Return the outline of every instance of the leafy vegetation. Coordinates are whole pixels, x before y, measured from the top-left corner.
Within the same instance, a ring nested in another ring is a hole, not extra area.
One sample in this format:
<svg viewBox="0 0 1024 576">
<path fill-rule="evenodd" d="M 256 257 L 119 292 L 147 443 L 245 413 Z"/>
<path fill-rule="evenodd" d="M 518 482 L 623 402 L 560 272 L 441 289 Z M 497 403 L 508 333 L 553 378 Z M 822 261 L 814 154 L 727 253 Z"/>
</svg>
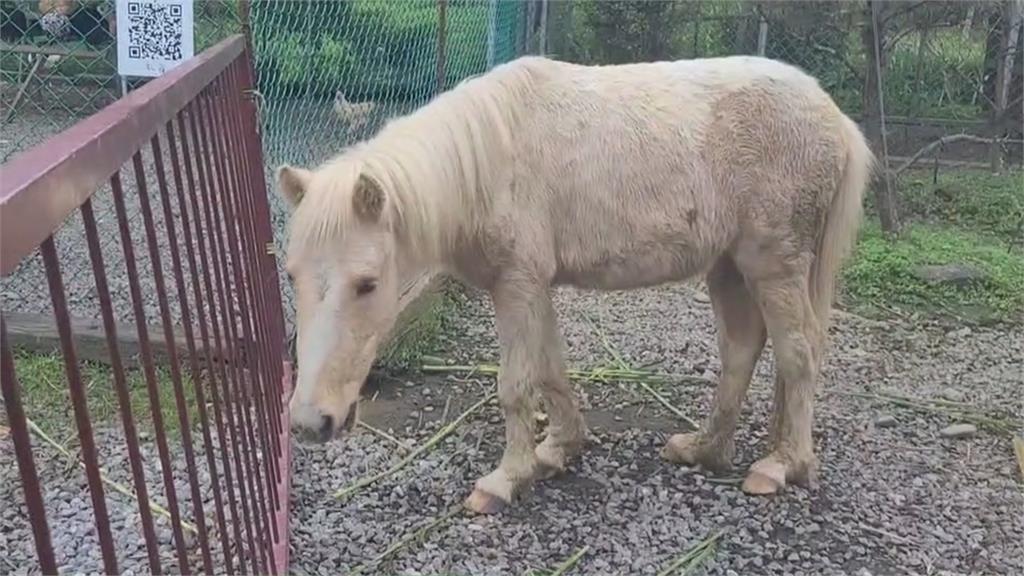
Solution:
<svg viewBox="0 0 1024 576">
<path fill-rule="evenodd" d="M 416 301 L 400 316 L 396 331 L 378 355 L 378 365 L 390 371 L 404 371 L 418 369 L 421 365 L 425 356 L 437 353 L 441 347 L 440 336 L 448 331 L 447 321 L 454 316 L 460 304 L 458 289 L 451 281 L 445 281 L 439 288 L 423 295 Z"/>
<path fill-rule="evenodd" d="M 399 2 L 379 0 L 284 2 L 261 0 L 253 3 L 254 44 L 261 89 L 287 95 L 326 95 L 342 87 L 349 98 L 396 98 L 417 99 L 433 94 L 436 86 L 437 34 L 439 24 L 437 4 L 434 0 L 406 0 Z M 465 77 L 486 70 L 489 10 L 487 2 L 451 2 L 448 10 L 446 30 L 446 85 L 452 85 Z M 500 3 L 500 32 L 504 37 L 513 32 L 514 19 L 506 17 L 519 8 L 506 0 Z"/>
<path fill-rule="evenodd" d="M 934 174 L 928 170 L 918 170 L 903 176 L 899 181 L 902 211 L 920 220 L 935 223 L 945 223 L 976 232 L 1019 247 L 1024 245 L 1024 172 L 1017 170 L 1002 174 L 993 174 L 987 171 L 977 170 L 944 171 Z"/>
<path fill-rule="evenodd" d="M 846 112 L 859 113 L 863 105 L 861 95 L 867 63 L 862 35 L 865 24 L 863 4 L 796 1 L 757 4 L 740 0 L 647 2 L 643 0 L 574 0 L 568 14 L 553 19 L 560 29 L 551 31 L 558 56 L 585 63 L 609 63 L 756 53 L 759 17 L 763 14 L 768 25 L 766 56 L 796 64 L 817 78 Z M 888 114 L 954 118 L 977 118 L 985 112 L 989 100 L 981 94 L 991 82 L 989 69 L 994 63 L 986 60 L 987 24 L 985 17 L 996 7 L 975 5 L 974 26 L 965 33 L 962 27 L 972 3 L 921 3 L 902 11 L 899 3 L 886 3 L 894 15 L 886 20 L 885 42 L 888 59 L 885 75 L 885 101 Z"/>
<path fill-rule="evenodd" d="M 900 196 L 911 219 L 898 238 L 886 237 L 869 214 L 854 254 L 843 273 L 844 295 L 854 307 L 866 313 L 887 313 L 895 309 L 904 309 L 979 321 L 1005 320 L 1024 321 L 1024 252 L 1022 246 L 1024 223 L 1024 174 L 1018 171 L 995 175 L 986 172 L 965 170 L 941 174 L 934 180 L 923 170 L 901 178 Z M 925 282 L 914 273 L 918 267 L 948 264 L 969 265 L 983 272 L 984 279 L 962 287 Z"/>
<path fill-rule="evenodd" d="M 965 316 L 978 320 L 1019 319 L 1024 311 L 1024 254 L 994 244 L 986 238 L 957 228 L 925 224 L 910 224 L 897 240 L 886 238 L 877 225 L 871 224 L 864 229 L 853 258 L 843 273 L 845 293 L 859 308 L 886 312 L 894 308 L 911 308 L 944 315 Z M 965 287 L 929 283 L 917 277 L 914 272 L 920 265 L 968 264 L 979 268 L 986 276 L 982 281 Z"/>
<path fill-rule="evenodd" d="M 16 352 L 15 363 L 18 379 L 22 389 L 22 400 L 26 415 L 50 435 L 57 439 L 76 437 L 76 425 L 62 358 L 59 354 L 45 355 Z M 111 369 L 101 364 L 82 362 L 81 371 L 92 425 L 115 424 L 120 426 L 120 412 Z M 154 429 L 145 379 L 141 371 L 131 370 L 126 373 L 132 411 L 138 431 L 151 433 Z M 169 373 L 165 368 L 157 367 L 158 398 L 165 429 L 170 435 L 177 435 L 180 428 L 173 387 Z M 197 422 L 193 385 L 190 378 L 182 377 L 191 423 Z"/>
</svg>

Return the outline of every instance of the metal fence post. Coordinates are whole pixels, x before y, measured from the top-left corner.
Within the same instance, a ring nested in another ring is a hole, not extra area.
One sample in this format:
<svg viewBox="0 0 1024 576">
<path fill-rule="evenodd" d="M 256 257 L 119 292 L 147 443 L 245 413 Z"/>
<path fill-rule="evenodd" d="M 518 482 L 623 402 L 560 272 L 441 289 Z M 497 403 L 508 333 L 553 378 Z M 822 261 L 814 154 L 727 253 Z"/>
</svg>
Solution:
<svg viewBox="0 0 1024 576">
<path fill-rule="evenodd" d="M 437 0 L 438 16 L 436 78 L 436 93 L 440 93 L 444 90 L 445 84 L 446 70 L 447 24 L 447 12 L 448 0 Z"/>
<path fill-rule="evenodd" d="M 496 46 L 498 7 L 498 0 L 489 0 L 488 11 L 487 46 L 487 69 L 494 68 L 496 57 Z"/>
<path fill-rule="evenodd" d="M 757 10 L 759 19 L 757 49 L 757 55 L 763 57 L 766 53 L 766 47 L 768 28 L 768 23 L 763 11 L 759 5 Z"/>
</svg>

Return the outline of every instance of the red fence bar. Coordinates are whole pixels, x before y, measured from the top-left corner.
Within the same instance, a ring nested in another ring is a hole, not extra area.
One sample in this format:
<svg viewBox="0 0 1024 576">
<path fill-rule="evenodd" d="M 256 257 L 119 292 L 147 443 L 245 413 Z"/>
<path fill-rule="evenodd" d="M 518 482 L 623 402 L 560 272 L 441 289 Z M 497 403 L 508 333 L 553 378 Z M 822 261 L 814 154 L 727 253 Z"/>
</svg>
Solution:
<svg viewBox="0 0 1024 576">
<path fill-rule="evenodd" d="M 154 363 L 152 355 L 142 295 L 138 280 L 139 275 L 125 206 L 123 189 L 119 174 L 115 173 L 111 181 L 111 186 L 116 212 L 122 248 L 124 252 L 135 323 L 138 334 L 141 358 L 161 466 L 177 555 L 180 569 L 187 572 L 188 566 L 180 515 L 170 458 Z M 136 176 L 136 183 L 142 196 L 147 193 L 142 164 L 141 156 L 138 152 L 133 155 L 132 160 Z"/>
<path fill-rule="evenodd" d="M 250 501 L 255 500 L 255 493 L 253 489 L 251 464 L 248 458 L 249 451 L 248 438 L 244 431 L 240 389 L 241 377 L 237 364 L 232 364 L 229 371 L 223 398 L 229 399 L 228 421 L 241 501 L 245 534 L 253 573 L 260 573 L 259 549 L 253 536 L 253 525 L 256 521 L 255 513 L 251 513 Z M 220 307 L 224 339 L 233 349 L 238 341 L 236 317 L 234 307 L 226 296 L 231 290 L 229 267 L 227 260 L 231 257 L 221 225 L 220 202 L 212 202 L 204 192 L 203 197 L 206 220 L 214 249 L 212 255 L 215 285 L 217 289 L 217 303 Z M 223 176 L 214 152 L 216 145 L 208 130 L 212 117 L 204 111 L 209 97 L 207 89 L 196 102 L 197 116 L 202 147 L 199 155 L 204 161 L 209 194 L 222 198 L 226 195 Z"/>
<path fill-rule="evenodd" d="M 34 462 L 27 424 L 20 396 L 20 388 L 15 371 L 13 357 L 9 347 L 6 324 L 0 316 L 0 384 L 10 427 L 30 521 L 41 570 L 45 574 L 56 574 L 57 570 L 37 472 Z"/>
<path fill-rule="evenodd" d="M 226 40 L 47 141 L 41 146 L 19 155 L 3 167 L 3 181 L 0 185 L 0 238 L 0 273 L 7 275 L 99 187 L 135 152 L 147 142 L 162 124 L 156 119 L 167 119 L 185 103 L 190 101 L 234 60 L 243 55 L 244 41 L 239 35 Z M 31 153 L 44 147 L 46 153 Z"/>
<path fill-rule="evenodd" d="M 199 207 L 199 195 L 206 196 L 206 178 L 200 158 L 200 149 L 194 102 L 190 104 L 186 111 L 190 123 L 189 131 L 195 154 L 191 155 L 183 116 L 178 116 L 179 130 L 182 135 L 183 153 L 186 159 L 186 175 L 190 190 L 198 189 L 193 185 L 192 164 L 188 159 L 195 158 L 199 194 L 193 193 L 189 196 L 195 230 L 196 244 L 203 270 L 202 283 L 205 292 L 196 298 L 198 302 L 204 302 L 209 308 L 209 321 L 212 328 L 207 330 L 202 305 L 198 306 L 201 332 L 205 348 L 210 349 L 210 338 L 218 357 L 225 357 L 225 348 L 222 342 L 215 306 L 214 292 L 210 272 L 213 267 L 207 249 L 202 223 L 202 214 Z M 232 529 L 236 544 L 241 547 L 241 521 L 235 496 L 235 478 L 238 474 L 237 469 L 233 475 L 228 445 L 229 437 L 234 434 L 229 410 L 222 409 L 221 397 L 225 403 L 229 400 L 227 392 L 227 372 L 224 363 L 218 363 L 217 370 L 210 370 L 212 386 L 211 390 L 219 440 L 222 448 L 221 452 L 224 475 L 232 518 Z M 198 294 L 199 283 L 193 274 L 193 279 Z M 240 571 L 245 574 L 244 562 L 240 562 Z M 230 566 L 230 556 L 225 551 L 228 565 Z M 210 252 L 214 250 L 211 241 Z M 219 376 L 220 393 L 217 382 Z M 186 234 L 190 230 L 186 225 Z M 183 208 L 182 214 L 187 214 Z"/>
<path fill-rule="evenodd" d="M 243 37 L 235 35 L 0 168 L 0 274 L 13 275 L 31 254 L 40 250 L 49 287 L 95 525 L 101 566 L 61 566 L 53 549 L 47 513 L 33 451 L 33 426 L 24 413 L 17 361 L 0 314 L 2 391 L 24 492 L 26 521 L 31 523 L 39 566 L 47 574 L 68 570 L 114 574 L 122 570 L 182 573 L 286 573 L 289 467 L 287 398 L 291 385 L 286 358 L 283 314 L 275 258 L 267 248 L 273 237 L 255 105 L 249 99 L 253 76 Z M 92 380 L 91 387 L 109 385 L 117 399 L 119 429 L 91 417 L 68 304 L 71 280 L 64 280 L 54 238 L 60 229 L 62 247 L 77 230 L 88 249 L 95 291 L 109 355 L 110 381 Z M 131 491 L 109 481 L 98 433 L 122 432 Z M 116 545 L 136 522 L 113 522 L 112 513 L 137 510 L 146 552 L 144 568 L 118 558 Z M 133 390 L 119 345 L 118 314 L 132 318 L 145 390 Z M 146 394 L 145 425 L 152 428 L 161 473 L 146 473 L 138 401 L 133 409 L 132 394 Z M 118 310 L 111 295 L 113 273 L 129 288 L 128 310 Z M 109 194 L 114 218 L 96 217 L 94 195 Z M 101 238 L 117 241 L 124 264 L 105 257 Z M 81 214 L 82 229 L 63 228 L 77 209 Z M 130 507 L 108 505 L 111 498 L 135 498 Z M 167 353 L 155 356 L 152 327 Z M 131 178 L 122 181 L 122 173 L 130 164 Z"/>
<path fill-rule="evenodd" d="M 188 297 L 172 214 L 170 195 L 165 193 L 161 197 L 166 229 L 168 233 L 173 264 L 175 284 L 183 303 L 181 314 L 191 372 L 195 376 L 194 383 L 196 400 L 205 450 L 206 463 L 211 477 L 217 526 L 219 533 L 226 534 L 226 524 L 213 444 L 210 432 L 209 417 L 207 412 L 203 378 L 200 372 L 190 310 L 187 304 Z M 172 164 L 172 173 L 179 205 L 184 237 L 193 279 L 197 277 L 191 243 L 191 236 L 185 203 L 180 163 L 174 136 L 173 122 L 168 122 L 165 127 L 169 152 Z M 205 319 L 201 311 L 201 296 L 195 283 L 193 293 L 204 335 L 203 343 L 206 347 L 205 328 Z M 230 555 L 227 549 L 227 541 L 223 540 L 222 545 L 227 571 L 231 571 Z M 208 573 L 212 572 L 211 560 L 204 556 L 204 567 Z"/>
<path fill-rule="evenodd" d="M 135 424 L 123 365 L 117 345 L 116 327 L 95 218 L 93 213 L 91 200 L 87 200 L 81 208 L 87 242 L 100 304 L 113 375 L 114 384 L 120 410 L 122 425 L 124 431 L 134 485 L 138 496 L 139 508 L 150 571 L 156 575 L 161 574 L 157 540 L 153 523 L 152 513 L 147 503 L 149 498 Z"/>
<path fill-rule="evenodd" d="M 83 459 L 85 464 L 86 474 L 106 573 L 112 574 L 118 573 L 107 509 L 85 393 L 73 343 L 70 318 L 65 301 L 64 289 L 56 250 L 52 236 L 44 240 L 40 247 L 46 271 L 48 285 L 60 336 L 61 346 Z"/>
</svg>

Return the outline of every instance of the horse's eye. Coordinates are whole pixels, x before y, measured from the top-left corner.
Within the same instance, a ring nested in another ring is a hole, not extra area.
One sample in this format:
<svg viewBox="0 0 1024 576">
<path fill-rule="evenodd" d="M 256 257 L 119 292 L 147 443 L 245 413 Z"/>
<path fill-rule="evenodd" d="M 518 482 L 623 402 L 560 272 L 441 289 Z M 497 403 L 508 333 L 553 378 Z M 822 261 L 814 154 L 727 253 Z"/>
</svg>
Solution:
<svg viewBox="0 0 1024 576">
<path fill-rule="evenodd" d="M 368 294 L 372 292 L 376 289 L 377 285 L 376 280 L 370 279 L 361 279 L 356 285 L 356 292 L 357 296 L 363 296 Z"/>
</svg>

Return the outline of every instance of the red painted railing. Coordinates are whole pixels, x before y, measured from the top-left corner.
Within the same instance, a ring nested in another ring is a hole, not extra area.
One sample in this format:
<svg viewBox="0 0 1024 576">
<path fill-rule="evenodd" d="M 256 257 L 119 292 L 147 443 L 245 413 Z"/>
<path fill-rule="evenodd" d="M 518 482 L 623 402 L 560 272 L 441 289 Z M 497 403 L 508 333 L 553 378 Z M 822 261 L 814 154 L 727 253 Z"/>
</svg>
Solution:
<svg viewBox="0 0 1024 576">
<path fill-rule="evenodd" d="M 287 397 L 290 377 L 276 264 L 270 250 L 272 232 L 255 105 L 250 98 L 253 76 L 244 38 L 235 35 L 0 168 L 0 271 L 6 278 L 38 250 L 45 270 L 91 505 L 103 565 L 90 568 L 111 575 L 124 570 L 107 507 L 112 495 L 95 438 L 55 235 L 67 223 L 80 216 L 89 255 L 133 489 L 147 560 L 135 571 L 191 573 L 285 573 L 287 561 L 288 449 Z M 36 471 L 41 441 L 26 418 L 16 359 L 4 320 L 0 320 L 3 398 L 24 496 L 24 516 L 31 526 L 39 565 L 45 575 L 59 572 L 51 532 L 63 528 L 48 517 L 43 496 L 47 479 Z M 128 360 L 120 351 L 117 316 L 108 279 L 114 273 L 126 278 L 152 427 L 161 473 L 147 476 L 142 454 L 150 448 L 141 439 L 132 405 L 128 376 Z M 162 419 L 161 387 L 172 387 L 180 444 Z M 92 205 L 100 190 L 112 196 L 115 216 L 99 223 Z M 169 378 L 158 378 L 152 337 L 163 340 Z M 124 264 L 105 263 L 101 241 L 119 242 Z M 154 510 L 169 517 L 170 542 L 158 540 Z M 155 293 L 157 313 L 148 318 L 142 276 Z M 128 205 L 141 214 L 143 234 Z M 150 334 L 149 326 L 160 326 L 160 334 Z"/>
</svg>

